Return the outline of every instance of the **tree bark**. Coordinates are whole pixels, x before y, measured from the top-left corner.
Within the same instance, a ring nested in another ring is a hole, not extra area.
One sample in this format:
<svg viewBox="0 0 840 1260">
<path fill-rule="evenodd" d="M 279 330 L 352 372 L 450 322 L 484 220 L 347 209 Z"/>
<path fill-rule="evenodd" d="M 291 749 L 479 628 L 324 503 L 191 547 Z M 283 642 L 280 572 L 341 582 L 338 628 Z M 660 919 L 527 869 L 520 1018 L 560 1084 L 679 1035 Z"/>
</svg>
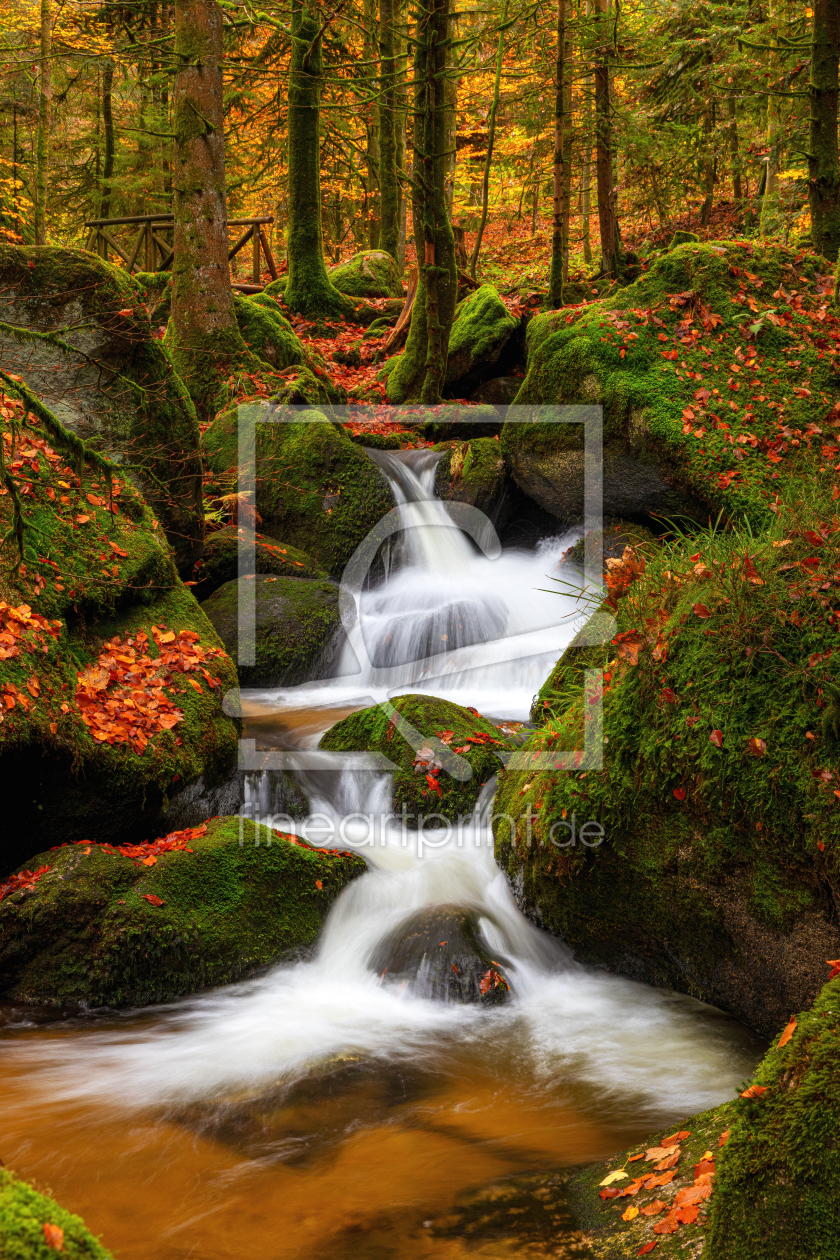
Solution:
<svg viewBox="0 0 840 1260">
<path fill-rule="evenodd" d="M 288 281 L 284 297 L 288 307 L 310 317 L 345 314 L 353 309 L 353 303 L 333 287 L 327 274 L 323 250 L 320 173 L 320 98 L 323 70 L 320 24 L 314 11 L 298 0 L 292 12 L 292 49 L 289 74 L 288 157 L 289 222 L 288 227 Z"/>
<path fill-rule="evenodd" d="M 501 28 L 498 35 L 493 96 L 488 121 L 488 142 L 482 182 L 482 208 L 473 249 L 469 264 L 469 274 L 472 279 L 476 279 L 476 269 L 488 213 L 489 199 L 489 180 L 495 137 L 497 111 L 499 103 L 504 44 L 504 31 L 507 20 L 508 0 L 505 0 Z M 566 0 L 560 0 L 563 5 Z"/>
<path fill-rule="evenodd" d="M 743 197 L 743 192 L 739 148 L 739 140 L 735 97 L 731 95 L 728 99 L 728 111 L 730 122 L 729 134 L 731 169 L 733 188 L 733 194 L 736 201 L 740 202 Z"/>
<path fill-rule="evenodd" d="M 36 144 L 36 166 L 34 224 L 34 241 L 36 245 L 46 245 L 46 222 L 49 163 L 49 145 L 51 122 L 52 82 L 51 70 L 52 42 L 52 23 L 51 0 L 40 0 L 40 54 L 37 139 Z"/>
<path fill-rule="evenodd" d="M 414 148 L 413 219 L 419 278 L 406 348 L 390 373 L 386 393 L 390 402 L 418 401 L 431 404 L 439 403 L 445 378 L 449 338 L 457 297 L 457 276 L 454 237 L 447 211 L 445 181 L 446 102 L 443 86 L 446 77 L 448 54 L 448 0 L 426 0 L 418 11 L 414 63 L 415 98 L 413 144 Z"/>
<path fill-rule="evenodd" d="M 380 227 L 379 247 L 399 262 L 400 198 L 397 168 L 396 103 L 397 63 L 395 20 L 395 0 L 380 0 L 379 17 L 380 92 L 378 105 L 379 139 Z"/>
<path fill-rule="evenodd" d="M 814 0 L 812 51 L 809 90 L 810 105 L 809 168 L 809 196 L 813 239 L 816 250 L 830 260 L 836 260 L 840 248 L 840 161 L 838 157 L 837 113 L 838 109 L 838 62 L 840 58 L 840 0 Z"/>
<path fill-rule="evenodd" d="M 715 164 L 715 157 L 713 148 L 714 128 L 714 103 L 709 102 L 704 111 L 704 129 L 705 150 L 703 162 L 704 192 L 704 200 L 701 207 L 700 222 L 702 226 L 708 226 L 711 216 L 714 198 Z"/>
<path fill-rule="evenodd" d="M 368 248 L 379 249 L 381 204 L 380 191 L 380 159 L 379 114 L 378 106 L 372 103 L 366 107 L 366 170 L 365 185 L 367 193 L 367 224 Z M 377 9 L 375 0 L 363 0 L 363 56 L 365 77 L 370 90 L 379 85 L 378 56 L 378 41 L 376 35 Z"/>
<path fill-rule="evenodd" d="M 610 63 L 612 36 L 609 20 L 609 0 L 595 0 L 596 36 L 598 43 L 597 63 L 593 70 L 595 98 L 596 176 L 600 238 L 602 255 L 601 270 L 605 276 L 618 276 L 620 249 L 613 170 L 611 97 L 610 88 Z"/>
<path fill-rule="evenodd" d="M 566 244 L 564 236 L 564 211 L 565 173 L 567 126 L 565 114 L 567 101 L 566 84 L 566 30 L 567 0 L 557 0 L 557 20 L 555 62 L 554 134 L 553 174 L 553 203 L 552 238 L 549 278 L 546 305 L 548 309 L 557 309 L 563 305 L 564 252 Z"/>
<path fill-rule="evenodd" d="M 113 175 L 115 149 L 112 98 L 114 74 L 114 61 L 110 57 L 103 68 L 102 89 L 102 112 L 104 143 L 101 196 L 99 212 L 100 219 L 110 217 L 112 191 L 111 182 Z"/>
<path fill-rule="evenodd" d="M 222 72 L 222 14 L 216 0 L 175 0 L 175 66 L 173 125 L 175 136 L 174 175 L 174 255 L 171 316 L 167 340 L 177 368 L 194 400 L 200 419 L 212 418 L 220 383 L 220 373 L 232 354 L 246 351 L 234 315 L 228 255 Z"/>
</svg>

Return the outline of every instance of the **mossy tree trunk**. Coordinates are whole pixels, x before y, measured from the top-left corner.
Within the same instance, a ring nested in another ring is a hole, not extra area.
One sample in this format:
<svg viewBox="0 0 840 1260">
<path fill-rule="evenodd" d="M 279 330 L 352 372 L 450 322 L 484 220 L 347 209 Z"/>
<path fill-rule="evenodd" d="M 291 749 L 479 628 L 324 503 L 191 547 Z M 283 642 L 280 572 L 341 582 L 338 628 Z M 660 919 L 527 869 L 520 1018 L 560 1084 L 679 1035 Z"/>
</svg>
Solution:
<svg viewBox="0 0 840 1260">
<path fill-rule="evenodd" d="M 115 150 L 114 141 L 114 127 L 112 101 L 115 64 L 113 58 L 107 58 L 102 73 L 102 115 L 104 146 L 101 195 L 99 211 L 99 218 L 108 218 L 110 214 Z"/>
<path fill-rule="evenodd" d="M 500 96 L 500 89 L 504 47 L 504 35 L 507 22 L 508 0 L 505 0 L 501 26 L 498 35 L 493 96 L 488 121 L 488 137 L 481 192 L 481 214 L 469 266 L 469 274 L 472 279 L 476 279 L 476 269 L 489 208 L 489 180 L 494 148 L 497 114 Z M 565 6 L 565 0 L 560 0 L 561 5 Z"/>
<path fill-rule="evenodd" d="M 396 103 L 397 81 L 397 45 L 395 25 L 395 0 L 379 0 L 379 44 L 380 76 L 378 110 L 379 148 L 380 226 L 379 246 L 399 263 L 400 200 L 397 165 Z"/>
<path fill-rule="evenodd" d="M 814 0 L 812 51 L 809 90 L 810 105 L 809 168 L 809 196 L 813 239 L 816 250 L 831 260 L 837 259 L 840 248 L 840 161 L 838 157 L 838 62 L 840 58 L 840 0 Z"/>
<path fill-rule="evenodd" d="M 176 0 L 175 6 L 174 165 L 174 237 L 173 290 L 167 343 L 202 420 L 212 418 L 222 375 L 234 354 L 246 352 L 234 314 L 228 255 L 222 79 L 222 12 L 215 0 Z"/>
<path fill-rule="evenodd" d="M 366 153 L 365 157 L 366 173 L 365 179 L 367 219 L 367 244 L 370 249 L 379 249 L 381 226 L 379 106 L 371 101 L 365 108 L 366 116 Z M 364 71 L 371 97 L 379 87 L 379 46 L 377 32 L 377 11 L 376 0 L 363 0 L 363 57 Z"/>
<path fill-rule="evenodd" d="M 595 103 L 596 173 L 599 224 L 602 258 L 601 269 L 604 276 L 618 276 L 620 262 L 620 244 L 614 181 L 610 75 L 610 65 L 614 34 L 609 12 L 609 0 L 595 0 L 597 55 L 593 70 Z"/>
<path fill-rule="evenodd" d="M 36 144 L 36 166 L 34 224 L 34 244 L 46 245 L 46 217 L 49 164 L 49 144 L 51 120 L 52 77 L 51 73 L 52 41 L 52 21 L 51 0 L 40 0 L 40 52 L 37 137 Z"/>
<path fill-rule="evenodd" d="M 705 151 L 703 161 L 704 200 L 701 207 L 700 218 L 701 225 L 708 226 L 711 216 L 714 198 L 715 169 L 716 161 L 714 151 L 714 127 L 715 123 L 714 108 L 714 103 L 710 101 L 704 111 L 703 120 L 703 134 Z"/>
<path fill-rule="evenodd" d="M 567 151 L 567 128 L 566 111 L 567 103 L 566 80 L 567 48 L 566 28 L 567 0 L 558 0 L 555 70 L 554 143 L 553 166 L 553 207 L 552 240 L 548 292 L 546 298 L 547 309 L 557 309 L 563 305 L 564 258 L 566 247 L 564 224 L 568 226 L 568 213 L 563 201 L 567 183 L 565 176 L 565 165 L 571 156 Z"/>
<path fill-rule="evenodd" d="M 322 30 L 315 11 L 297 0 L 292 11 L 292 48 L 289 73 L 288 158 L 288 280 L 284 296 L 286 305 L 305 316 L 342 315 L 352 310 L 354 304 L 336 290 L 329 280 L 324 259 L 321 208 L 320 161 L 320 98 L 323 73 Z"/>
<path fill-rule="evenodd" d="M 729 139 L 731 170 L 733 186 L 733 194 L 736 202 L 741 202 L 743 195 L 739 142 L 737 111 L 735 95 L 730 95 L 728 99 L 728 113 L 730 122 L 729 133 Z"/>
<path fill-rule="evenodd" d="M 457 274 L 454 237 L 446 205 L 446 161 L 447 103 L 444 90 L 448 61 L 449 0 L 426 0 L 417 12 L 414 65 L 415 99 L 413 145 L 413 223 L 418 265 L 418 287 L 413 306 L 406 348 L 388 378 L 387 393 L 390 402 L 418 401 L 429 404 L 439 403 L 446 372 L 449 338 L 457 297 Z"/>
</svg>

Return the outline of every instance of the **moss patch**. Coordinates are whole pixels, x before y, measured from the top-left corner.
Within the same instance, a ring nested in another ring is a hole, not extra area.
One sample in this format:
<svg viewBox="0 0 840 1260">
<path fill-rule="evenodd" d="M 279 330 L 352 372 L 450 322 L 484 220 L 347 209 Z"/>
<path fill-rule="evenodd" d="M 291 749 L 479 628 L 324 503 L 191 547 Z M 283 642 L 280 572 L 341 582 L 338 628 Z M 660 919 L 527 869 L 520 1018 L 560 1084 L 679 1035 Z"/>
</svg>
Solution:
<svg viewBox="0 0 840 1260">
<path fill-rule="evenodd" d="M 267 686 L 294 685 L 319 675 L 319 657 L 325 666 L 331 643 L 340 625 L 338 605 L 338 588 L 333 582 L 283 577 L 276 577 L 260 574 L 253 578 L 245 577 L 226 583 L 203 603 L 202 608 L 234 660 L 238 657 L 240 604 L 253 590 L 256 603 L 255 665 L 238 665 L 241 686 Z"/>
<path fill-rule="evenodd" d="M 112 1256 L 86 1228 L 81 1218 L 65 1210 L 53 1199 L 17 1177 L 11 1170 L 0 1168 L 0 1252 L 5 1260 L 51 1260 L 56 1254 L 56 1248 L 46 1245 L 44 1225 L 56 1227 L 62 1231 L 63 1239 L 61 1254 L 72 1260 L 112 1260 Z"/>
<path fill-rule="evenodd" d="M 193 575 L 197 582 L 193 590 L 197 599 L 204 600 L 222 585 L 239 577 L 245 532 L 242 527 L 228 526 L 209 535 L 206 540 L 202 559 L 196 563 Z M 253 565 L 252 572 L 277 576 L 308 577 L 324 578 L 328 576 L 307 553 L 257 532 L 253 537 Z"/>
<path fill-rule="evenodd" d="M 400 298 L 403 294 L 402 280 L 396 263 L 390 255 L 381 250 L 369 250 L 358 253 L 344 263 L 329 270 L 329 278 L 334 287 L 347 296 L 369 298 Z"/>
<path fill-rule="evenodd" d="M 519 326 L 519 322 L 507 309 L 493 285 L 484 284 L 457 305 L 450 335 L 445 387 L 449 392 L 456 388 L 468 392 L 479 384 L 480 380 L 498 373 L 493 370 Z"/>
<path fill-rule="evenodd" d="M 483 785 L 499 771 L 500 762 L 494 751 L 506 752 L 511 745 L 492 722 L 473 711 L 443 699 L 415 694 L 397 697 L 391 705 L 377 705 L 354 714 L 333 726 L 322 738 L 319 747 L 336 751 L 362 751 L 381 752 L 400 768 L 394 773 L 393 809 L 398 815 L 406 814 L 406 826 L 416 826 L 418 815 L 440 814 L 453 821 L 466 815 L 473 809 Z M 439 793 L 428 781 L 426 768 L 435 771 L 431 776 L 439 786 Z M 415 769 L 415 761 L 421 752 L 431 754 Z M 422 736 L 418 750 L 409 740 Z M 494 742 L 482 743 L 482 735 Z M 446 740 L 440 738 L 441 731 L 448 736 Z"/>
<path fill-rule="evenodd" d="M 312 555 L 317 563 L 336 577 L 370 530 L 393 505 L 387 483 L 368 457 L 352 442 L 342 427 L 331 424 L 320 412 L 303 412 L 295 423 L 256 423 L 257 505 L 265 530 Z M 219 474 L 237 466 L 237 416 L 232 412 L 217 418 L 204 437 L 209 464 Z"/>
<path fill-rule="evenodd" d="M 281 313 L 278 304 L 273 298 L 258 294 L 251 298 L 234 296 L 234 311 L 239 328 L 246 345 L 262 359 L 278 370 L 307 363 L 307 356 L 304 346 L 292 329 L 290 324 Z"/>
<path fill-rule="evenodd" d="M 438 465 L 435 477 L 435 491 L 440 498 L 470 504 L 492 518 L 497 512 L 505 492 L 506 476 L 504 461 L 501 456 L 499 442 L 491 438 L 477 438 L 470 441 L 441 443 L 434 448 L 444 453 Z"/>
<path fill-rule="evenodd" d="M 349 880 L 365 871 L 364 860 L 355 855 L 315 850 L 235 816 L 208 820 L 206 834 L 189 840 L 189 849 L 162 853 L 151 867 L 108 846 L 75 844 L 36 856 L 35 862 L 52 866 L 32 890 L 10 894 L 0 905 L 0 990 L 17 1000 L 61 1006 L 81 1002 L 119 1007 L 163 1001 L 207 987 L 232 982 L 270 965 L 291 950 L 313 944 L 333 900 Z"/>
</svg>

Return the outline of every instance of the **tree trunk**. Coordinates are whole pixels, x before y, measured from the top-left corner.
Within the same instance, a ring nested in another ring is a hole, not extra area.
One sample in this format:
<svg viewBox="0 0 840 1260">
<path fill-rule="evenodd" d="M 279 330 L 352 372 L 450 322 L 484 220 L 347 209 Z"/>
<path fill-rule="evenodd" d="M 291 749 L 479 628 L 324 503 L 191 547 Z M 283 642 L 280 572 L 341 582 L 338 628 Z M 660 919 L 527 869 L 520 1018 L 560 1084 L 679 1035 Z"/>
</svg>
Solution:
<svg viewBox="0 0 840 1260">
<path fill-rule="evenodd" d="M 101 197 L 99 212 L 100 219 L 110 217 L 112 191 L 111 182 L 113 176 L 114 158 L 114 129 L 112 105 L 112 95 L 114 75 L 114 60 L 109 58 L 103 67 L 102 90 L 102 113 L 104 140 L 104 149 Z"/>
<path fill-rule="evenodd" d="M 708 226 L 713 208 L 715 171 L 714 139 L 714 106 L 710 101 L 704 111 L 704 132 L 705 150 L 703 162 L 704 192 L 704 200 L 701 207 L 700 222 L 702 226 Z"/>
<path fill-rule="evenodd" d="M 369 248 L 378 249 L 380 242 L 380 161 L 379 108 L 372 103 L 366 106 L 366 175 L 365 182 L 367 194 L 367 243 Z M 363 54 L 365 83 L 371 89 L 379 85 L 378 56 L 378 43 L 376 35 L 377 12 L 375 0 L 363 0 Z"/>
<path fill-rule="evenodd" d="M 380 0 L 379 11 L 380 20 L 379 31 L 380 91 L 378 108 L 379 128 L 379 157 L 380 213 L 381 221 L 379 247 L 399 261 L 400 199 L 397 171 L 396 102 L 397 62 L 395 19 L 395 0 Z"/>
<path fill-rule="evenodd" d="M 469 273 L 472 279 L 476 279 L 476 268 L 487 218 L 489 202 L 489 180 L 495 136 L 497 111 L 499 102 L 504 43 L 504 30 L 507 20 L 508 0 L 505 0 L 501 27 L 498 37 L 493 95 L 488 122 L 488 142 L 482 182 L 482 209 L 473 250 L 469 264 Z M 565 4 L 565 0 L 559 1 Z"/>
<path fill-rule="evenodd" d="M 595 96 L 596 175 L 599 224 L 602 259 L 601 270 L 605 276 L 618 276 L 620 252 L 613 170 L 611 102 L 610 97 L 610 63 L 612 35 L 609 19 L 609 0 L 595 0 L 596 36 L 598 44 L 597 61 L 593 72 Z"/>
<path fill-rule="evenodd" d="M 809 92 L 811 110 L 808 163 L 809 169 L 809 196 L 813 239 L 816 250 L 831 260 L 837 259 L 840 248 L 840 164 L 838 157 L 837 113 L 838 109 L 838 61 L 840 57 L 840 0 L 814 0 L 812 51 Z"/>
<path fill-rule="evenodd" d="M 222 14 L 216 0 L 175 0 L 175 67 L 173 126 L 175 134 L 174 177 L 174 254 L 171 317 L 167 338 L 177 368 L 195 403 L 200 419 L 212 418 L 220 386 L 220 375 L 233 353 L 246 351 L 234 315 L 228 258 L 222 71 Z"/>
<path fill-rule="evenodd" d="M 729 134 L 731 169 L 733 188 L 733 194 L 736 201 L 740 202 L 743 198 L 743 192 L 740 161 L 738 128 L 737 124 L 736 103 L 734 96 L 729 96 L 728 101 L 728 111 L 730 122 Z"/>
<path fill-rule="evenodd" d="M 582 218 L 582 241 L 584 261 L 588 266 L 592 261 L 591 238 L 591 172 L 592 164 L 591 119 L 593 82 L 590 74 L 583 79 L 583 92 L 584 96 L 583 117 L 584 152 L 583 161 L 581 202 Z M 585 15 L 589 19 L 592 9 L 592 0 L 585 0 Z"/>
<path fill-rule="evenodd" d="M 567 0 L 557 0 L 557 20 L 555 66 L 553 185 L 553 206 L 552 241 L 548 288 L 546 303 L 547 309 L 555 309 L 563 306 L 563 261 L 565 248 L 564 231 L 564 195 L 565 189 L 564 166 L 567 155 L 564 151 L 566 143 L 567 129 L 565 114 L 567 100 L 566 87 L 566 22 Z"/>
<path fill-rule="evenodd" d="M 565 125 L 564 147 L 562 235 L 563 243 L 563 280 L 565 284 L 568 279 L 570 243 L 572 164 L 571 158 L 573 137 L 572 124 L 572 47 L 571 42 L 567 41 L 566 48 L 566 63 L 567 69 L 565 87 L 564 121 Z"/>
<path fill-rule="evenodd" d="M 314 11 L 304 6 L 303 0 L 297 0 L 292 13 L 292 49 L 289 74 L 288 102 L 288 195 L 289 214 L 288 237 L 288 281 L 284 296 L 286 304 L 292 309 L 310 317 L 345 314 L 353 309 L 353 303 L 332 286 L 326 270 L 323 251 L 320 179 L 320 98 L 323 69 L 321 42 L 321 28 Z"/>
<path fill-rule="evenodd" d="M 419 278 L 406 348 L 389 375 L 386 392 L 390 402 L 419 401 L 430 404 L 439 403 L 445 378 L 449 336 L 457 297 L 457 279 L 454 238 L 446 206 L 445 175 L 446 104 L 443 89 L 447 68 L 448 0 L 427 0 L 418 11 L 414 65 L 415 97 L 413 145 L 413 219 Z"/>
<path fill-rule="evenodd" d="M 457 77 L 453 74 L 443 80 L 444 112 L 445 121 L 444 130 L 445 195 L 448 214 L 451 222 L 453 215 L 457 154 L 456 147 L 457 123 L 457 105 L 458 83 Z M 446 38 L 450 43 L 454 36 L 454 17 L 450 11 L 447 19 Z M 451 60 L 447 53 L 447 61 Z"/>
<path fill-rule="evenodd" d="M 46 245 L 46 218 L 49 163 L 49 146 L 51 122 L 51 100 L 52 96 L 51 61 L 52 23 L 51 0 L 40 0 L 40 54 L 37 137 L 34 224 L 35 245 Z"/>
</svg>

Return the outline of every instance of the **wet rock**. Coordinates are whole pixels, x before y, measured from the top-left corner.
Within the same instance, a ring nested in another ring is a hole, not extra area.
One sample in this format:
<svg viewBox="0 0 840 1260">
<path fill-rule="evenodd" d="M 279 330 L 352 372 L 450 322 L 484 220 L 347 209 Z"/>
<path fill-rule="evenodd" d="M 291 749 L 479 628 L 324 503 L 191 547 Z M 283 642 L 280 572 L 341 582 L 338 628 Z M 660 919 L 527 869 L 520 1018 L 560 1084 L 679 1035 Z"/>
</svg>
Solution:
<svg viewBox="0 0 840 1260">
<path fill-rule="evenodd" d="M 503 960 L 494 958 L 480 931 L 478 913 L 452 905 L 441 905 L 422 909 L 397 928 L 376 948 L 369 965 L 386 983 L 407 982 L 416 996 L 442 1001 L 494 1005 L 505 1001 L 510 991 Z"/>
<path fill-rule="evenodd" d="M 469 395 L 472 402 L 496 406 L 506 406 L 512 404 L 522 384 L 522 377 L 512 376 L 494 376 L 482 383 Z"/>
<path fill-rule="evenodd" d="M 438 497 L 450 501 L 468 503 L 483 512 L 498 526 L 507 486 L 507 476 L 499 442 L 491 438 L 480 438 L 470 441 L 440 444 L 434 449 L 444 451 L 436 470 L 435 491 Z"/>
<path fill-rule="evenodd" d="M 31 1185 L 19 1179 L 11 1170 L 0 1167 L 0 1254 L 12 1260 L 29 1260 L 59 1252 L 70 1260 L 113 1260 L 112 1256 L 89 1231 L 80 1217 L 71 1213 L 58 1204 L 51 1195 L 39 1192 Z"/>
<path fill-rule="evenodd" d="M 123 853 L 114 847 L 88 843 L 71 845 L 35 856 L 35 865 L 50 867 L 29 887 L 9 893 L 0 903 L 0 993 L 16 1000 L 47 1005 L 130 1006 L 160 1002 L 210 986 L 233 982 L 272 964 L 286 953 L 313 943 L 337 894 L 367 867 L 358 855 L 319 851 L 235 816 L 209 819 L 202 834 L 185 834 L 182 847 L 155 852 L 138 847 Z"/>
<path fill-rule="evenodd" d="M 291 686 L 325 674 L 331 662 L 331 649 L 340 625 L 338 586 L 334 582 L 259 574 L 252 578 L 245 577 L 225 583 L 201 605 L 234 662 L 238 660 L 240 641 L 240 606 L 246 598 L 255 598 L 255 664 L 238 666 L 240 682 L 243 687 Z"/>
<path fill-rule="evenodd" d="M 243 527 L 229 526 L 207 535 L 202 559 L 196 563 L 193 576 L 197 583 L 192 591 L 199 600 L 205 599 L 224 584 L 247 574 L 240 572 L 244 543 L 253 537 L 253 562 L 245 572 L 279 576 L 327 578 L 327 573 L 317 565 L 313 558 L 305 552 L 260 533 L 247 534 Z M 247 552 L 250 557 L 250 545 Z"/>
</svg>

